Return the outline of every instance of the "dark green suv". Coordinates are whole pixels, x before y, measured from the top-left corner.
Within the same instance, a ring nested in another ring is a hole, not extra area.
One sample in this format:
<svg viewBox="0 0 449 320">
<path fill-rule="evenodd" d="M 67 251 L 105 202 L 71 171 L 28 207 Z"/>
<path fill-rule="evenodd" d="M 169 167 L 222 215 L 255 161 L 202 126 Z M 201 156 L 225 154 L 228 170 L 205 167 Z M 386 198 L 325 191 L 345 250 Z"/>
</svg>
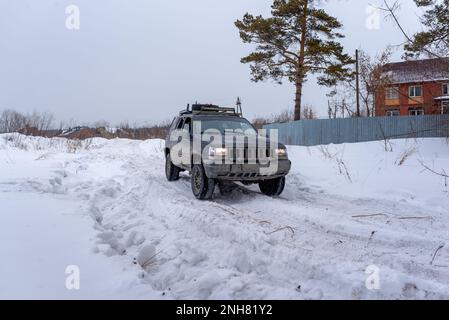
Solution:
<svg viewBox="0 0 449 320">
<path fill-rule="evenodd" d="M 178 181 L 181 170 L 191 172 L 191 185 L 193 193 L 197 199 L 203 200 L 212 198 L 216 184 L 220 186 L 220 191 L 227 190 L 236 182 L 240 182 L 246 185 L 259 183 L 260 191 L 269 196 L 278 196 L 283 192 L 285 184 L 285 176 L 290 172 L 291 164 L 287 154 L 286 147 L 263 133 L 258 133 L 254 127 L 234 108 L 223 108 L 213 105 L 205 105 L 195 104 L 180 113 L 173 121 L 165 142 L 166 176 L 169 181 Z"/>
</svg>

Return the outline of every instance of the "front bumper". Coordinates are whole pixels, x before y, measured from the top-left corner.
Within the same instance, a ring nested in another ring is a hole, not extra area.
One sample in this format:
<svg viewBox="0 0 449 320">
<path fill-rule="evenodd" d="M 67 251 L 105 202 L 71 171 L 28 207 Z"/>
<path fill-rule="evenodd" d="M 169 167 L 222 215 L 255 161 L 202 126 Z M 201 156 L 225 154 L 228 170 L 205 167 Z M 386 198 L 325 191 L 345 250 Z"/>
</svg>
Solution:
<svg viewBox="0 0 449 320">
<path fill-rule="evenodd" d="M 291 161 L 287 159 L 278 159 L 276 168 L 275 164 L 270 163 L 275 170 L 268 170 L 268 165 L 264 166 L 257 164 L 204 164 L 205 171 L 208 178 L 233 181 L 255 181 L 268 180 L 286 176 L 289 172 L 291 168 Z"/>
</svg>

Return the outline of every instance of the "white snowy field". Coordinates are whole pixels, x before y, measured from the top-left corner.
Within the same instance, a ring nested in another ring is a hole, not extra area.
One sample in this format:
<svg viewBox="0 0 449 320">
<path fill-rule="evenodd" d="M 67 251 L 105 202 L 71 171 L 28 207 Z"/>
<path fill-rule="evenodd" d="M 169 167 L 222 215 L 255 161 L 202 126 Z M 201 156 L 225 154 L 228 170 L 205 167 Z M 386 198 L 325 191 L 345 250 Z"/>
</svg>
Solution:
<svg viewBox="0 0 449 320">
<path fill-rule="evenodd" d="M 0 299 L 51 299 L 401 299 L 449 299 L 449 190 L 443 177 L 429 171 L 449 172 L 449 144 L 443 139 L 397 140 L 387 144 L 378 142 L 321 147 L 288 147 L 293 165 L 284 193 L 278 200 L 262 196 L 256 186 L 239 188 L 227 197 L 217 192 L 213 201 L 201 202 L 193 199 L 188 174 L 183 174 L 180 182 L 166 182 L 164 171 L 163 140 L 140 141 L 95 139 L 80 146 L 64 139 L 35 138 L 16 135 L 0 135 Z M 66 266 L 78 266 L 80 271 L 80 290 L 66 289 Z M 379 289 L 371 290 L 366 287 L 366 269 L 379 270 Z M 148 260 L 144 268 L 134 261 Z"/>
</svg>

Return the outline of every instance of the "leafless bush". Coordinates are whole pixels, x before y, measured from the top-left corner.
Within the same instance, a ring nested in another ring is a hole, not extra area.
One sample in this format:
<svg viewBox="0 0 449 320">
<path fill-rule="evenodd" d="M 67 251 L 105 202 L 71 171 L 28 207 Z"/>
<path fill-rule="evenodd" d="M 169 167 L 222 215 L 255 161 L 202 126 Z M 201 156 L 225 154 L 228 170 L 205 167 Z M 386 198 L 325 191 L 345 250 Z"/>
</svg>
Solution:
<svg viewBox="0 0 449 320">
<path fill-rule="evenodd" d="M 384 148 L 386 152 L 393 152 L 393 144 L 392 144 L 390 139 L 386 138 L 384 140 Z"/>
<path fill-rule="evenodd" d="M 310 120 L 317 119 L 317 117 L 316 113 L 313 108 L 313 107 L 309 105 L 305 105 L 302 110 L 302 119 Z"/>
<path fill-rule="evenodd" d="M 265 117 L 259 116 L 254 119 L 253 119 L 252 123 L 255 128 L 259 130 L 259 129 L 263 129 L 263 126 L 272 123 L 286 123 L 294 120 L 294 112 L 290 110 L 286 109 L 287 110 L 282 111 L 278 114 L 272 114 L 271 116 Z"/>
<path fill-rule="evenodd" d="M 294 113 L 291 109 L 286 109 L 277 114 L 273 114 L 267 117 L 263 117 L 259 116 L 255 118 L 252 122 L 253 126 L 257 129 L 262 129 L 264 125 L 272 123 L 286 123 L 294 121 Z M 313 107 L 309 105 L 307 105 L 302 108 L 302 119 L 310 120 L 311 119 L 316 119 L 317 117 Z"/>
<path fill-rule="evenodd" d="M 347 166 L 343 159 L 343 152 L 338 152 L 334 154 L 331 153 L 328 146 L 319 146 L 319 148 L 318 149 L 325 159 L 333 161 L 336 163 L 340 174 L 345 176 L 345 177 L 349 182 L 353 182 L 349 171 Z"/>
<path fill-rule="evenodd" d="M 267 118 L 259 117 L 258 117 L 252 120 L 252 122 L 253 126 L 258 130 L 262 129 L 264 125 L 271 123 Z"/>
<path fill-rule="evenodd" d="M 283 111 L 282 111 L 278 114 L 272 115 L 271 117 L 273 122 L 279 123 L 283 123 L 293 121 L 294 119 L 294 113 L 292 110 L 288 109 Z"/>
<path fill-rule="evenodd" d="M 75 153 L 80 151 L 81 150 L 88 150 L 90 147 L 92 143 L 93 139 L 91 138 L 83 140 L 75 139 L 66 139 L 66 151 L 69 153 Z"/>
<path fill-rule="evenodd" d="M 335 156 L 331 154 L 329 150 L 328 146 L 319 146 L 318 150 L 319 150 L 324 157 L 329 160 L 330 159 L 331 159 Z"/>
<path fill-rule="evenodd" d="M 448 187 L 449 185 L 448 181 L 449 177 L 449 176 L 444 169 L 441 169 L 441 172 L 440 172 L 433 168 L 425 164 L 423 160 L 418 160 L 418 161 L 424 169 L 425 170 L 431 173 L 441 177 L 444 179 L 444 183 L 445 187 Z"/>
<path fill-rule="evenodd" d="M 13 134 L 3 136 L 3 138 L 7 144 L 14 148 L 21 150 L 27 151 L 28 149 L 28 145 L 22 140 L 24 140 L 24 136 L 20 134 L 16 133 L 11 133 Z"/>
<path fill-rule="evenodd" d="M 140 140 L 155 139 L 164 139 L 168 133 L 169 128 L 171 123 L 172 122 L 167 120 L 160 123 L 152 125 L 147 125 L 141 126 L 135 125 L 132 127 L 126 122 L 121 124 L 116 131 L 115 135 L 120 138 L 124 138 Z"/>
<path fill-rule="evenodd" d="M 342 158 L 343 157 L 336 157 L 335 159 L 339 169 L 340 174 L 344 175 L 349 182 L 352 182 L 352 179 L 348 169 L 345 163 Z"/>
<path fill-rule="evenodd" d="M 398 166 L 402 166 L 407 160 L 410 157 L 417 152 L 417 151 L 416 147 L 412 147 L 403 151 L 400 156 L 396 162 L 396 163 Z"/>
</svg>

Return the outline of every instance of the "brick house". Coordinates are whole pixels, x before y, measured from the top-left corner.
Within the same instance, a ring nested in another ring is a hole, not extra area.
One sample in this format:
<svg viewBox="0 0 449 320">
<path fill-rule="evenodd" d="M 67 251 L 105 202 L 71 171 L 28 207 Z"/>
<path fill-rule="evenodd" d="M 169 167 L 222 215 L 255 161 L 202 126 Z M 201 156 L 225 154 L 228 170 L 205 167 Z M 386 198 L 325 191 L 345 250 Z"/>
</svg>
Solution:
<svg viewBox="0 0 449 320">
<path fill-rule="evenodd" d="M 409 61 L 387 64 L 383 68 L 383 73 L 386 84 L 383 89 L 378 91 L 375 98 L 376 116 L 399 116 L 433 114 L 449 114 L 449 58 L 445 59 L 429 59 L 425 60 Z"/>
</svg>

